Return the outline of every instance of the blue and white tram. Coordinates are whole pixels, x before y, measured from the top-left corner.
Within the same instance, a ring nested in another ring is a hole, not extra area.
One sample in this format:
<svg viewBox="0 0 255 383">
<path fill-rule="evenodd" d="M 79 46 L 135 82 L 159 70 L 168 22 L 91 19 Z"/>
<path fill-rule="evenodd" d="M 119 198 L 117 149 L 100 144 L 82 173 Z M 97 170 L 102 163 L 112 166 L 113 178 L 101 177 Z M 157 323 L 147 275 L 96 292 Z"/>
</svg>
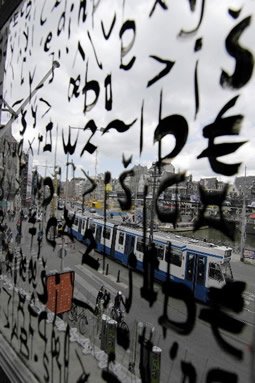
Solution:
<svg viewBox="0 0 255 383">
<path fill-rule="evenodd" d="M 190 239 L 169 233 L 164 233 L 156 232 L 154 235 L 154 242 L 157 249 L 157 254 L 159 262 L 159 266 L 155 273 L 155 279 L 159 281 L 163 281 L 167 280 L 168 265 L 170 262 L 170 279 L 175 282 L 187 285 L 193 292 L 195 298 L 204 302 L 208 301 L 208 289 L 211 287 L 222 287 L 228 279 L 233 279 L 233 277 L 230 265 L 232 249 L 224 246 L 218 246 L 205 242 Z M 104 229 L 104 220 L 91 217 L 86 217 L 77 215 L 72 230 L 73 234 L 77 239 L 82 241 L 86 228 L 90 228 L 92 231 L 97 244 L 97 251 L 106 255 L 125 265 L 128 265 L 128 256 L 131 252 L 135 253 L 137 260 L 137 271 L 143 271 L 143 232 L 141 230 L 107 221 Z M 167 250 L 171 242 L 171 255 L 169 259 Z"/>
</svg>

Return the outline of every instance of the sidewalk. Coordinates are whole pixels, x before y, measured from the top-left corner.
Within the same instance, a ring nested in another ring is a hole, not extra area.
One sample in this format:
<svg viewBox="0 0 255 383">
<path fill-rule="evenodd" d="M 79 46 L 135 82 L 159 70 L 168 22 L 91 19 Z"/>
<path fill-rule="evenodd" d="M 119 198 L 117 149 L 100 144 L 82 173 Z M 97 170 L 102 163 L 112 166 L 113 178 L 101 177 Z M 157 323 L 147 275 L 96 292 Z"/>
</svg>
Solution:
<svg viewBox="0 0 255 383">
<path fill-rule="evenodd" d="M 39 275 L 44 268 L 42 259 L 37 257 L 37 242 L 30 251 L 30 241 L 23 234 L 21 246 L 27 251 L 27 260 L 24 266 L 26 281 L 22 281 L 19 264 L 21 258 L 18 254 L 13 260 L 12 273 L 0 275 L 0 293 L 1 297 L 0 310 L 0 331 L 5 342 L 8 355 L 7 360 L 11 363 L 6 363 L 0 349 L 1 365 L 8 372 L 12 371 L 15 376 L 13 382 L 31 383 L 42 382 L 59 382 L 72 383 L 89 374 L 88 382 L 104 382 L 102 375 L 103 370 L 107 368 L 108 355 L 100 349 L 99 334 L 95 331 L 99 321 L 92 313 L 88 313 L 88 331 L 82 336 L 76 327 L 70 327 L 76 324 L 68 321 L 68 314 L 64 314 L 64 321 L 53 314 L 36 298 L 34 302 L 30 301 L 34 290 L 36 296 L 43 293 L 43 284 Z M 116 362 L 109 365 L 109 370 L 117 377 L 120 382 L 133 383 L 139 383 L 140 379 L 131 374 L 121 363 L 120 357 L 128 352 L 116 348 Z M 95 296 L 88 297 L 87 302 L 94 307 Z M 79 299 L 84 300 L 76 288 L 73 296 Z M 43 253 L 52 252 L 45 242 Z M 36 267 L 34 277 L 33 272 L 32 262 Z M 77 253 L 77 245 L 76 249 L 72 249 L 72 253 Z"/>
<path fill-rule="evenodd" d="M 87 338 L 80 335 L 77 328 L 70 328 L 68 324 L 50 312 L 41 304 L 37 301 L 35 306 L 30 302 L 31 296 L 23 290 L 13 286 L 12 282 L 5 276 L 0 276 L 1 295 L 0 316 L 0 329 L 3 337 L 17 355 L 17 360 L 20 359 L 20 376 L 30 374 L 29 382 L 42 382 L 46 381 L 55 382 L 59 381 L 72 383 L 79 380 L 84 373 L 89 374 L 89 382 L 105 382 L 102 378 L 102 370 L 107 367 L 108 356 Z M 140 382 L 140 379 L 135 378 L 130 372 L 118 363 L 112 364 L 111 362 L 110 369 L 118 378 L 122 382 Z M 16 366 L 15 360 L 12 366 Z"/>
</svg>

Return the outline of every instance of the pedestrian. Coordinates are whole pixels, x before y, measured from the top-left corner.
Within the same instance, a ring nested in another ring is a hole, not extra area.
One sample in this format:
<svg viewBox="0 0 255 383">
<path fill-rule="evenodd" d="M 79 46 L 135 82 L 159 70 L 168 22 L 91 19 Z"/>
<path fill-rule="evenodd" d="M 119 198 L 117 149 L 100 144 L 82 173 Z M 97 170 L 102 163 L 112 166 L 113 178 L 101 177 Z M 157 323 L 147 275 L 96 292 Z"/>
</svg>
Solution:
<svg viewBox="0 0 255 383">
<path fill-rule="evenodd" d="M 16 226 L 18 234 L 21 236 L 21 221 L 19 218 L 16 223 Z"/>
<path fill-rule="evenodd" d="M 100 291 L 99 289 L 98 294 L 96 300 L 96 305 L 99 304 L 101 299 L 103 299 L 104 291 L 104 286 L 101 286 Z"/>
<path fill-rule="evenodd" d="M 40 227 L 40 231 L 39 229 L 37 237 L 38 245 L 40 246 L 41 243 L 43 238 L 43 231 Z"/>
<path fill-rule="evenodd" d="M 111 298 L 111 296 L 110 292 L 109 292 L 105 289 L 104 293 L 103 298 L 102 298 L 104 302 L 103 301 L 103 306 L 105 310 L 108 306 Z"/>
<path fill-rule="evenodd" d="M 125 307 L 125 302 L 124 297 L 121 291 L 118 291 L 115 297 L 114 303 L 114 307 L 120 314 L 121 312 L 121 306 L 122 304 L 125 310 L 126 305 Z"/>
<path fill-rule="evenodd" d="M 10 245 L 7 245 L 7 251 L 5 259 L 6 266 L 6 270 L 7 272 L 12 270 L 13 254 L 12 250 Z"/>
</svg>

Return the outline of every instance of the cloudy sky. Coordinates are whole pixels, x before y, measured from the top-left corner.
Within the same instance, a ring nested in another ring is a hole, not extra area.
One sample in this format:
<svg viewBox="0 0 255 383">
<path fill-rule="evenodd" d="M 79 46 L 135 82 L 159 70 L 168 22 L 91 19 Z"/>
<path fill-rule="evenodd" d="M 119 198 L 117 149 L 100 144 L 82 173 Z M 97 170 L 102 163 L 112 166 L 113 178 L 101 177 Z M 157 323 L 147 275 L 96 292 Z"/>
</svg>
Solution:
<svg viewBox="0 0 255 383">
<path fill-rule="evenodd" d="M 43 164 L 53 165 L 55 152 L 64 178 L 66 158 L 63 151 L 62 132 L 67 143 L 69 126 L 83 128 L 92 119 L 98 129 L 90 141 L 99 149 L 92 154 L 86 151 L 81 154 L 91 134 L 90 130 L 72 130 L 72 144 L 79 133 L 77 148 L 71 158 L 77 166 L 76 175 L 81 176 L 81 168 L 93 175 L 109 170 L 115 178 L 123 171 L 122 154 L 127 158 L 132 155 L 132 164 L 149 165 L 158 159 L 158 143 L 154 143 L 154 132 L 158 125 L 160 98 L 162 92 L 161 119 L 176 114 L 183 116 L 188 123 L 188 138 L 182 150 L 172 161 L 176 170 L 185 171 L 196 179 L 215 176 L 225 181 L 232 181 L 234 177 L 226 177 L 212 171 L 208 158 L 196 158 L 208 145 L 208 139 L 203 137 L 203 128 L 207 125 L 213 123 L 222 107 L 235 96 L 239 96 L 235 105 L 225 113 L 223 117 L 239 114 L 244 116 L 239 135 L 217 137 L 215 143 L 248 141 L 235 152 L 227 156 L 217 157 L 224 163 L 242 163 L 238 175 L 243 175 L 246 166 L 248 175 L 255 175 L 254 152 L 254 101 L 255 86 L 253 73 L 247 83 L 238 89 L 220 86 L 220 79 L 223 69 L 230 77 L 234 73 L 237 60 L 226 51 L 225 41 L 231 30 L 254 12 L 255 2 L 251 0 L 215 0 L 206 2 L 202 21 L 196 32 L 180 35 L 180 31 L 191 31 L 199 24 L 202 0 L 194 2 L 196 6 L 192 11 L 188 0 L 165 0 L 165 9 L 158 3 L 154 9 L 155 0 L 99 0 L 95 1 L 47 0 L 25 2 L 15 20 L 11 20 L 4 83 L 4 98 L 11 105 L 28 96 L 52 66 L 53 59 L 61 64 L 48 79 L 26 107 L 25 122 L 20 117 L 12 124 L 13 135 L 19 140 L 24 137 L 24 147 L 28 150 L 30 140 L 33 150 L 33 164 L 39 166 L 39 170 L 44 174 Z M 240 34 L 239 45 L 254 55 L 254 38 L 255 32 L 254 19 Z M 132 125 L 126 132 L 120 133 L 115 128 L 102 135 L 101 129 L 116 119 Z M 168 135 L 162 139 L 162 156 L 170 153 L 176 145 L 174 135 Z M 85 94 L 87 107 L 95 101 L 95 91 L 83 92 L 87 78 L 87 88 L 93 80 L 99 90 L 98 101 L 84 112 Z M 162 60 L 174 63 L 170 71 L 164 76 L 148 86 L 148 82 L 166 68 Z M 50 136 L 46 137 L 46 126 L 52 121 L 52 151 L 43 152 L 44 145 L 50 142 Z M 194 77 L 196 62 L 199 94 L 199 109 L 196 114 Z M 110 86 L 105 87 L 105 82 L 111 75 L 112 105 L 106 108 L 106 98 L 109 99 Z M 143 108 L 143 151 L 139 153 L 142 104 Z M 195 42 L 201 38 L 202 44 L 201 50 L 194 51 Z M 44 137 L 38 153 L 38 134 Z M 120 67 L 129 64 L 133 58 L 133 64 L 128 71 Z M 10 116 L 6 113 L 2 115 L 2 122 L 7 122 Z M 240 12 L 230 16 L 229 9 Z M 72 83 L 76 85 L 76 96 L 72 96 L 74 88 Z M 20 134 L 26 125 L 25 135 Z M 85 11 L 79 6 L 85 3 Z M 36 110 L 36 122 L 32 112 Z M 132 26 L 125 30 L 123 26 Z"/>
</svg>

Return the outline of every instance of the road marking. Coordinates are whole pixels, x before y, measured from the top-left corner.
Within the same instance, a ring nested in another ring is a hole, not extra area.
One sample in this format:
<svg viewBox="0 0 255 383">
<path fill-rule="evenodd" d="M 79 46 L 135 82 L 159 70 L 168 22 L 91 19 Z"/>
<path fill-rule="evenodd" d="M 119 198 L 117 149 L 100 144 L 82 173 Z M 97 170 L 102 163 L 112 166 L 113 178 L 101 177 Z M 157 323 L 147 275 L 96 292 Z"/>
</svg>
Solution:
<svg viewBox="0 0 255 383">
<path fill-rule="evenodd" d="M 83 287 L 96 298 L 97 296 L 98 290 L 92 286 L 88 283 L 87 283 L 85 279 L 81 277 L 78 273 L 75 273 L 75 285 L 78 284 L 82 286 Z"/>
<path fill-rule="evenodd" d="M 111 286 L 111 285 L 104 281 L 102 281 L 101 277 L 96 275 L 96 274 L 91 271 L 86 267 L 82 265 L 75 265 L 75 269 L 76 268 L 81 272 L 86 275 L 87 275 L 92 279 L 99 285 L 98 290 L 103 285 L 111 294 L 112 295 L 114 296 L 118 293 L 116 292 L 120 289 L 117 287 L 115 288 Z M 123 284 L 126 289 L 128 286 Z"/>
<path fill-rule="evenodd" d="M 254 310 L 251 310 L 250 306 L 253 302 L 253 307 L 255 307 L 255 303 L 254 305 L 255 299 L 255 295 L 254 293 L 249 291 L 245 291 L 243 294 L 244 300 L 244 310 L 248 311 L 249 312 L 254 314 L 255 312 Z"/>
</svg>

